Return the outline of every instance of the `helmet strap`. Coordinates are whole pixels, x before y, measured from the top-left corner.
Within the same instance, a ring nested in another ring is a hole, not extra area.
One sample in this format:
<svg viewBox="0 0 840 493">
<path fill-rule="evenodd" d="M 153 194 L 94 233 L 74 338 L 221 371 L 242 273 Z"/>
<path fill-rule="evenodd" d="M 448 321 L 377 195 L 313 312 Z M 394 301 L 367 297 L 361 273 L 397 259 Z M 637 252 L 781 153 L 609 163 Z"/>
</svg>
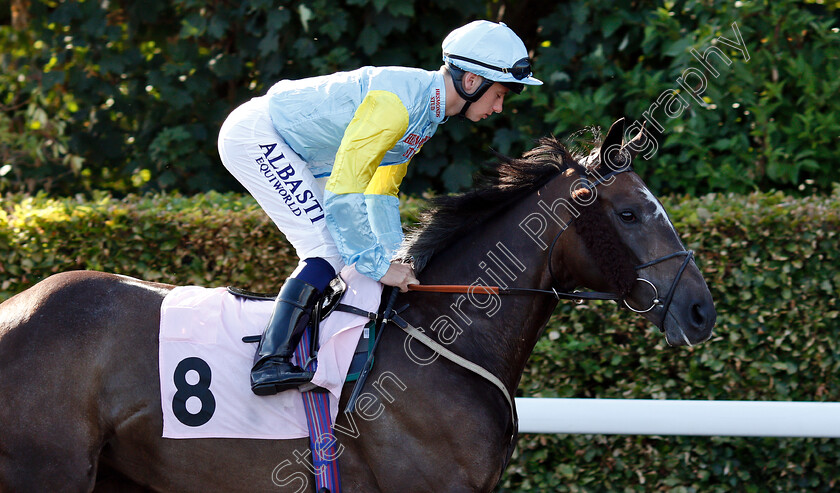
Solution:
<svg viewBox="0 0 840 493">
<path fill-rule="evenodd" d="M 482 81 L 478 88 L 471 93 L 467 93 L 463 86 L 463 77 L 467 72 L 446 61 L 445 65 L 449 73 L 452 78 L 455 89 L 459 96 L 466 101 L 466 102 L 459 115 L 463 117 L 470 104 L 478 101 L 495 82 L 486 78 L 482 77 Z"/>
<path fill-rule="evenodd" d="M 460 117 L 464 119 L 466 119 L 466 113 L 469 107 L 472 103 L 471 101 L 466 101 L 458 115 Z"/>
</svg>

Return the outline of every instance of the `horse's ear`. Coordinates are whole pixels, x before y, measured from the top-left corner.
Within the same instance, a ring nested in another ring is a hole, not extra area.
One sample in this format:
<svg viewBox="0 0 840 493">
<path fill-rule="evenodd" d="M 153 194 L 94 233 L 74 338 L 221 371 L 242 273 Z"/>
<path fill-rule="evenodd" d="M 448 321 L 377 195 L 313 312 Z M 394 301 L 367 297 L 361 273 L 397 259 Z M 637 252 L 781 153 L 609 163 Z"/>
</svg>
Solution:
<svg viewBox="0 0 840 493">
<path fill-rule="evenodd" d="M 645 149 L 650 139 L 649 134 L 646 128 L 646 120 L 642 125 L 637 135 L 625 145 L 624 149 L 628 152 L 631 160 L 634 160 L 641 150 Z"/>
<path fill-rule="evenodd" d="M 617 169 L 621 167 L 620 163 L 616 162 L 616 158 L 620 160 L 625 123 L 624 118 L 621 118 L 612 124 L 600 148 L 600 161 L 601 165 L 606 163 L 613 169 Z"/>
</svg>

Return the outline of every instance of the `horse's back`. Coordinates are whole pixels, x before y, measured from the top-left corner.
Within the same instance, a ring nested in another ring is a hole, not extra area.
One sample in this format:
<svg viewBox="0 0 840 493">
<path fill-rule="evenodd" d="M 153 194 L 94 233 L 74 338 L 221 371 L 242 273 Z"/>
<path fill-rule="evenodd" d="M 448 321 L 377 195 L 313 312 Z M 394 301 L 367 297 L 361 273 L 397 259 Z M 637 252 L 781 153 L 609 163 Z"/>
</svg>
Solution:
<svg viewBox="0 0 840 493">
<path fill-rule="evenodd" d="M 127 401 L 124 397 L 129 387 L 149 393 L 148 371 L 154 375 L 156 359 L 137 356 L 156 351 L 160 303 L 170 287 L 105 273 L 74 271 L 54 275 L 0 304 L 0 457 L 0 491 L 88 491 L 96 478 L 97 458 L 105 439 L 142 410 L 138 408 L 141 397 Z M 137 364 L 150 367 L 138 373 Z"/>
</svg>

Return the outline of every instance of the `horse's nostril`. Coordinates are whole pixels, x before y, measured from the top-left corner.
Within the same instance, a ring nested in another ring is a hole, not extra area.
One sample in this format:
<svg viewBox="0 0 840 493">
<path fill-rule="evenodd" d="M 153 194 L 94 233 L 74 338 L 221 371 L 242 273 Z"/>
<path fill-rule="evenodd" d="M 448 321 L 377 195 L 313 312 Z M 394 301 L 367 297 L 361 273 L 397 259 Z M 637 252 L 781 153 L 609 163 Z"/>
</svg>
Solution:
<svg viewBox="0 0 840 493">
<path fill-rule="evenodd" d="M 706 322 L 707 318 L 704 312 L 703 306 L 699 304 L 693 304 L 691 308 L 691 317 L 694 327 L 705 327 Z"/>
</svg>

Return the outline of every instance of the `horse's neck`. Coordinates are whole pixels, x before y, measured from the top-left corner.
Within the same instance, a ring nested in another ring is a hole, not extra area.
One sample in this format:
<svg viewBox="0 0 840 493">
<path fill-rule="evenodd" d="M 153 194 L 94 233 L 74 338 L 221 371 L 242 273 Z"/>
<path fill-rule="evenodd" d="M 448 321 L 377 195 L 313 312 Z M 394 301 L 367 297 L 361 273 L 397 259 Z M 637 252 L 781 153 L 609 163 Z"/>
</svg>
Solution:
<svg viewBox="0 0 840 493">
<path fill-rule="evenodd" d="M 539 197 L 531 196 L 504 213 L 481 225 L 436 256 L 423 273 L 422 282 L 429 284 L 467 284 L 476 286 L 473 293 L 452 298 L 448 307 L 441 307 L 446 315 L 464 331 L 448 346 L 455 352 L 484 367 L 502 380 L 510 390 L 515 390 L 527 361 L 541 332 L 557 303 L 551 295 L 534 293 L 493 296 L 482 291 L 481 285 L 517 288 L 550 289 L 551 281 L 548 273 L 549 251 L 528 235 L 519 225 L 538 208 Z M 553 222 L 542 236 L 552 238 L 559 229 Z"/>
</svg>

